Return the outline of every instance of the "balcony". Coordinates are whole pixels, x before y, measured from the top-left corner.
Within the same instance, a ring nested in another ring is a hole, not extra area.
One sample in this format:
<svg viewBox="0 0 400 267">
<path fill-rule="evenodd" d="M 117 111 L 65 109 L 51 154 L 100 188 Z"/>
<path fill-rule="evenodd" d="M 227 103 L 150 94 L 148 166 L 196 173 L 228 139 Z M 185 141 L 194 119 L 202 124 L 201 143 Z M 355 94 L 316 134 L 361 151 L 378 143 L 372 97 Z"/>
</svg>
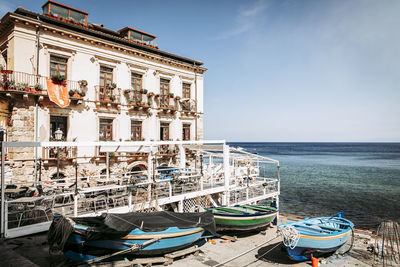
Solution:
<svg viewBox="0 0 400 267">
<path fill-rule="evenodd" d="M 175 113 L 177 110 L 176 100 L 172 97 L 168 95 L 156 95 L 156 98 L 159 104 L 160 112 L 163 113 Z"/>
<path fill-rule="evenodd" d="M 181 107 L 181 111 L 183 115 L 189 116 L 193 116 L 196 114 L 197 106 L 196 108 L 196 103 L 193 99 L 185 98 L 187 99 L 183 99 L 180 101 Z"/>
<path fill-rule="evenodd" d="M 130 109 L 148 111 L 151 106 L 151 99 L 152 95 L 148 94 L 146 89 L 137 90 L 127 89 L 123 91 Z"/>
<path fill-rule="evenodd" d="M 9 70 L 0 70 L 0 93 L 2 93 L 9 97 L 19 95 L 23 95 L 24 98 L 27 98 L 32 95 L 35 96 L 39 96 L 41 101 L 48 96 L 47 85 L 47 78 L 49 77 L 38 75 L 15 71 Z M 81 90 L 81 86 L 77 81 L 73 81 L 67 80 L 66 84 L 68 91 L 77 91 Z M 82 98 L 71 97 L 70 100 L 81 100 Z"/>
<path fill-rule="evenodd" d="M 59 158 L 60 162 L 71 161 L 77 157 L 77 147 L 62 147 L 58 149 L 59 154 Z M 48 161 L 58 160 L 57 159 L 57 148 L 55 147 L 44 147 L 42 151 L 43 151 L 43 155 L 42 156 L 43 160 Z"/>
<path fill-rule="evenodd" d="M 95 88 L 96 104 L 99 106 L 105 106 L 110 107 L 114 106 L 119 107 L 120 103 L 121 103 L 120 98 L 120 89 L 116 88 L 111 88 L 107 86 L 103 86 L 97 85 Z"/>
</svg>

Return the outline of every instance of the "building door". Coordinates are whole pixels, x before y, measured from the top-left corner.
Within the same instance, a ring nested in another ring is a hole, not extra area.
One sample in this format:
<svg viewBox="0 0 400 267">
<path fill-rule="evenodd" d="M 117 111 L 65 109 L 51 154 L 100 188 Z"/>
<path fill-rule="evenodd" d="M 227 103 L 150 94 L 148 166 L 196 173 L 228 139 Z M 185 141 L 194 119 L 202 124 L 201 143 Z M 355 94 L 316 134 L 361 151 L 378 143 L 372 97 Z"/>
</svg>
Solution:
<svg viewBox="0 0 400 267">
<path fill-rule="evenodd" d="M 113 69 L 108 67 L 102 66 L 100 66 L 100 96 L 99 94 L 100 101 L 102 101 L 106 98 L 108 98 L 113 95 L 112 88 L 111 90 L 108 86 L 113 82 Z"/>
<path fill-rule="evenodd" d="M 183 139 L 181 140 L 185 141 L 190 140 L 190 124 L 183 124 Z"/>
<path fill-rule="evenodd" d="M 168 141 L 169 139 L 169 123 L 161 123 L 160 130 L 160 140 L 163 141 Z"/>
<path fill-rule="evenodd" d="M 131 121 L 131 140 L 134 141 L 142 141 L 142 122 L 140 121 Z"/>
<path fill-rule="evenodd" d="M 52 141 L 54 140 L 55 142 L 55 136 L 54 134 L 57 129 L 60 129 L 63 133 L 62 140 L 66 140 L 67 132 L 67 117 L 61 116 L 50 116 L 50 140 Z"/>
<path fill-rule="evenodd" d="M 169 105 L 169 83 L 170 81 L 166 79 L 160 79 L 160 106 L 164 106 L 165 107 Z"/>
<path fill-rule="evenodd" d="M 113 139 L 113 120 L 111 119 L 100 119 L 99 126 L 99 140 L 102 141 L 112 141 Z"/>
</svg>

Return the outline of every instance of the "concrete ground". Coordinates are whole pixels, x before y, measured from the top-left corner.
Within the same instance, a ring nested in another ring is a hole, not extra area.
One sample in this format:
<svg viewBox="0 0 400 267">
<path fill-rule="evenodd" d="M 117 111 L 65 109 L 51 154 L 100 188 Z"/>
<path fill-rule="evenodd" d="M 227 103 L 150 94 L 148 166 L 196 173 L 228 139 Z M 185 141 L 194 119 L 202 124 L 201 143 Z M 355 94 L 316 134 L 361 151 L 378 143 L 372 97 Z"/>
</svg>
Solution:
<svg viewBox="0 0 400 267">
<path fill-rule="evenodd" d="M 216 238 L 198 244 L 202 252 L 198 256 L 190 255 L 181 259 L 175 260 L 172 266 L 177 267 L 195 267 L 214 266 L 224 262 L 252 248 L 257 248 L 236 259 L 225 264 L 224 266 L 236 267 L 277 266 L 311 266 L 311 262 L 294 262 L 289 259 L 285 250 L 281 244 L 282 238 L 276 234 L 276 227 L 272 227 L 263 232 L 256 232 L 238 235 L 237 242 L 229 242 L 225 240 Z M 0 266 L 74 266 L 62 255 L 49 255 L 48 250 L 47 235 L 43 233 L 24 237 L 2 241 L 0 241 Z M 334 254 L 328 257 L 320 259 L 320 266 L 332 267 L 335 266 L 373 266 L 373 255 L 367 251 L 368 244 L 371 240 L 371 233 L 367 231 L 356 230 L 354 246 L 350 252 L 344 255 Z M 288 218 L 282 215 L 280 221 L 286 221 Z M 346 245 L 341 250 L 346 251 Z M 117 266 L 111 263 L 107 266 Z M 232 233 L 226 233 L 232 236 Z"/>
</svg>

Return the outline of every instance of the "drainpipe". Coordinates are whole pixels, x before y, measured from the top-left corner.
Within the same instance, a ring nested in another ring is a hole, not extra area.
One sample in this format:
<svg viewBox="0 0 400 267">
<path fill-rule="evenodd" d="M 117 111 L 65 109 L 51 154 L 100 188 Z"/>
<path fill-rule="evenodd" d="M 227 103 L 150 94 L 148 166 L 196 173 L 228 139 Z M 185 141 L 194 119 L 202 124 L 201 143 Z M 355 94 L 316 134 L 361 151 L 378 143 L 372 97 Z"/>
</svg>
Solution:
<svg viewBox="0 0 400 267">
<path fill-rule="evenodd" d="M 40 27 L 39 25 L 36 31 L 36 39 L 37 45 L 36 43 L 37 48 L 36 55 L 36 78 L 37 84 L 39 81 L 39 63 L 40 37 Z M 38 143 L 38 107 L 39 97 L 35 95 L 35 115 L 34 122 L 35 120 L 34 133 L 34 141 Z M 38 150 L 37 146 L 35 146 L 34 151 L 34 185 L 36 188 L 37 184 L 37 154 Z M 40 20 L 38 16 L 37 18 L 39 20 Z"/>
<path fill-rule="evenodd" d="M 194 63 L 194 67 L 195 81 L 195 99 L 196 109 L 195 126 L 195 139 L 197 142 L 198 138 L 198 121 L 197 114 L 198 110 L 197 93 L 197 78 L 196 63 Z"/>
</svg>

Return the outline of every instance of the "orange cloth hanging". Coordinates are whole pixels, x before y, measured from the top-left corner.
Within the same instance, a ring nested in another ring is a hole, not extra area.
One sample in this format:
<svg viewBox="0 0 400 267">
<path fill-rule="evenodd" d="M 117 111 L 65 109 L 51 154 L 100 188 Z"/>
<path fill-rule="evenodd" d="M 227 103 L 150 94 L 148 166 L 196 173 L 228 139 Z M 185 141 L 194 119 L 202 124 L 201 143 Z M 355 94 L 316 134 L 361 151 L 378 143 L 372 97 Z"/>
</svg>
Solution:
<svg viewBox="0 0 400 267">
<path fill-rule="evenodd" d="M 47 78 L 47 87 L 49 98 L 50 100 L 56 104 L 61 108 L 69 106 L 70 101 L 66 82 L 65 82 L 61 84 L 56 84 L 49 78 Z"/>
</svg>

